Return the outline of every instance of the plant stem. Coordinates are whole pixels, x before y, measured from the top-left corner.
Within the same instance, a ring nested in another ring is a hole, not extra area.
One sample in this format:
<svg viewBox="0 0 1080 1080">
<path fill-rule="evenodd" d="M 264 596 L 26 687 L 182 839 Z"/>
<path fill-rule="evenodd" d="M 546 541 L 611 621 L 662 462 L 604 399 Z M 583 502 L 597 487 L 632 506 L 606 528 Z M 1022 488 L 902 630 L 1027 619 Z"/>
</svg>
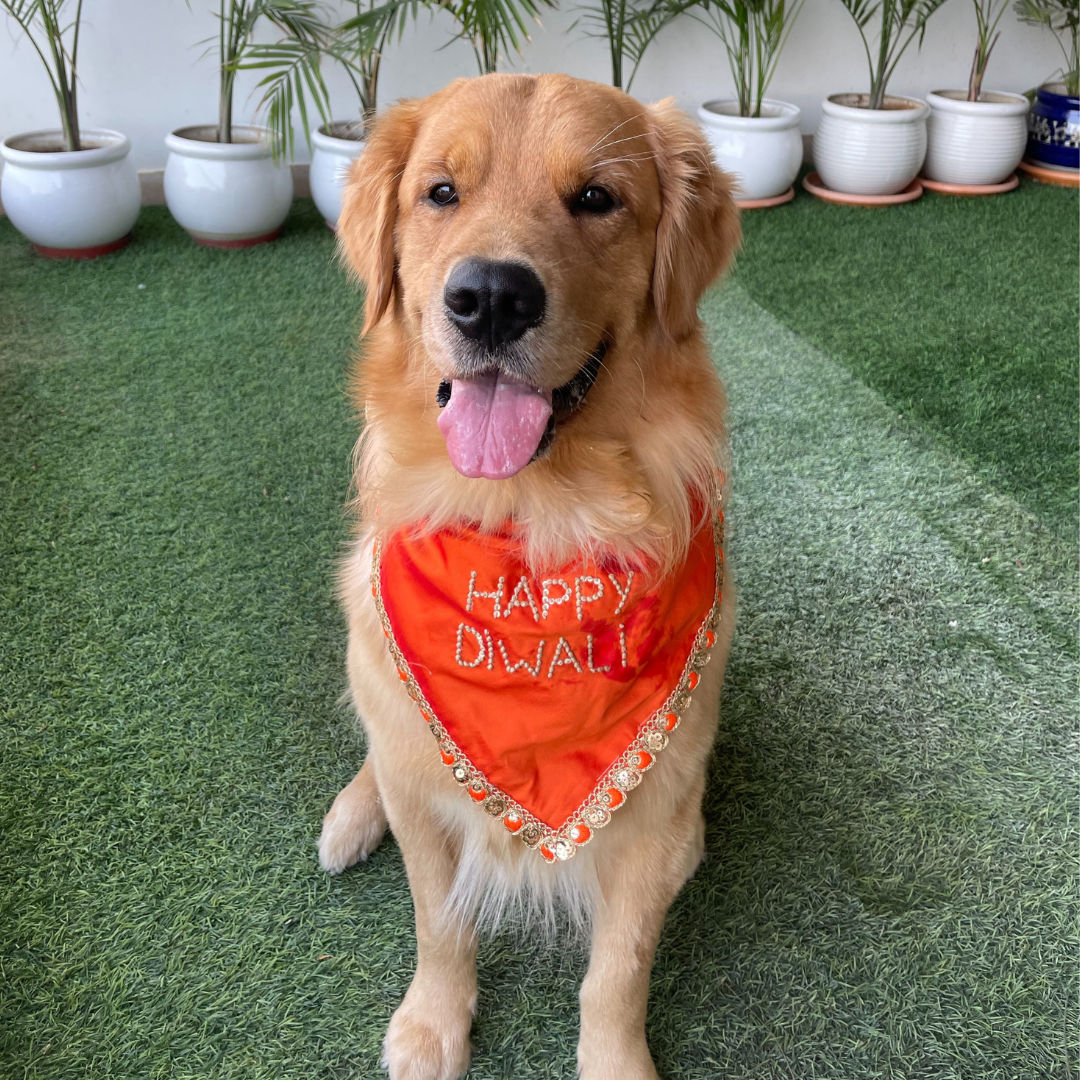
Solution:
<svg viewBox="0 0 1080 1080">
<path fill-rule="evenodd" d="M 895 0 L 884 0 L 882 7 L 882 22 L 880 33 L 878 61 L 871 84 L 870 97 L 868 108 L 879 111 L 883 105 L 887 80 L 886 69 L 890 47 L 892 43 L 894 4 Z"/>
<path fill-rule="evenodd" d="M 612 83 L 615 88 L 623 89 L 622 70 L 622 44 L 625 27 L 625 12 L 627 0 L 606 0 L 604 5 L 609 29 L 608 37 L 610 46 L 612 65 Z M 612 18 L 612 3 L 616 4 L 617 12 L 613 25 Z"/>
<path fill-rule="evenodd" d="M 383 27 L 375 48 L 362 56 L 359 64 L 363 86 L 360 95 L 362 110 L 363 136 L 367 137 L 374 122 L 377 109 L 377 90 L 382 54 L 390 33 L 391 23 L 388 19 Z"/>
<path fill-rule="evenodd" d="M 380 52 L 374 52 L 362 61 L 361 66 L 363 89 L 361 96 L 363 129 L 366 137 L 374 121 L 377 110 L 377 88 L 381 56 Z"/>
<path fill-rule="evenodd" d="M 1059 38 L 1058 43 L 1065 58 L 1066 64 L 1063 75 L 1063 81 L 1068 95 L 1073 97 L 1080 96 L 1080 71 L 1078 69 L 1078 32 L 1078 26 L 1075 22 L 1071 27 L 1072 56 Z"/>
<path fill-rule="evenodd" d="M 38 0 L 37 7 L 47 40 L 58 82 L 56 91 L 60 112 L 65 148 L 71 152 L 80 149 L 77 118 L 73 116 L 73 100 L 72 89 L 69 83 L 68 66 L 63 50 L 62 32 L 59 23 L 59 13 L 54 0 Z"/>
<path fill-rule="evenodd" d="M 231 143 L 233 139 L 233 103 L 236 72 L 235 67 L 255 21 L 249 8 L 249 0 L 221 0 L 221 28 L 219 42 L 220 63 L 219 108 L 217 139 L 218 143 Z"/>
<path fill-rule="evenodd" d="M 764 92 L 764 86 L 763 82 L 766 65 L 764 36 L 762 26 L 755 24 L 754 29 L 754 50 L 755 56 L 753 70 L 759 74 L 756 84 L 753 83 L 751 74 L 751 84 L 750 91 L 753 98 L 753 110 L 751 116 L 760 118 L 761 112 L 761 104 Z M 747 103 L 749 107 L 749 98 Z"/>
<path fill-rule="evenodd" d="M 81 19 L 82 0 L 78 0 L 74 24 L 74 30 L 70 64 L 70 75 L 68 109 L 73 144 L 72 149 L 81 150 L 81 138 L 79 128 L 77 100 L 77 57 Z"/>
<path fill-rule="evenodd" d="M 979 68 L 979 64 L 981 52 L 981 44 L 976 46 L 970 71 L 969 76 L 967 96 L 967 101 L 972 102 L 977 101 L 980 92 L 981 78 L 981 73 Z"/>
<path fill-rule="evenodd" d="M 231 134 L 229 120 L 231 112 L 231 101 L 229 81 L 227 40 L 231 37 L 228 20 L 231 14 L 227 16 L 225 4 L 228 0 L 223 0 L 219 21 L 219 111 L 216 135 L 218 143 L 227 142 Z"/>
<path fill-rule="evenodd" d="M 232 122 L 233 80 L 230 72 L 222 71 L 219 92 L 219 110 L 217 139 L 218 143 L 232 143 Z"/>
</svg>

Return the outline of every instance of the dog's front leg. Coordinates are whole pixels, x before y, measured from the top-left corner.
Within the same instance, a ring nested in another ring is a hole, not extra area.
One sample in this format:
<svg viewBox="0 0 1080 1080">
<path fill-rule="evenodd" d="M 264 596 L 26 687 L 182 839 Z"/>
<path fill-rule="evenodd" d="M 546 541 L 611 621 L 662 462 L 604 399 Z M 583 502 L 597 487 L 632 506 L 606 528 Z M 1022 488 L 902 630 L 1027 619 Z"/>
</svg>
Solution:
<svg viewBox="0 0 1080 1080">
<path fill-rule="evenodd" d="M 387 826 L 387 819 L 381 804 L 375 774 L 375 758 L 369 753 L 355 778 L 338 794 L 324 820 L 319 842 L 319 857 L 322 868 L 330 874 L 338 874 L 358 861 L 365 861 L 381 842 Z"/>
<path fill-rule="evenodd" d="M 457 857 L 435 816 L 416 800 L 410 800 L 380 775 L 380 787 L 391 828 L 403 855 L 414 903 L 417 941 L 417 966 L 411 985 L 391 1020 L 384 1043 L 383 1064 L 392 1080 L 456 1080 L 466 1072 L 470 1057 L 469 1035 L 477 997 L 476 938 L 472 925 L 450 924 L 445 915 L 445 903 L 454 879 Z"/>
<path fill-rule="evenodd" d="M 598 867 L 602 899 L 594 914 L 590 963 L 580 991 L 581 1026 L 578 1050 L 578 1069 L 581 1080 L 659 1080 L 646 1040 L 645 1025 L 650 973 L 665 915 L 673 899 L 700 862 L 704 845 L 704 826 L 701 814 L 701 791 L 685 801 L 668 829 L 632 830 Z"/>
</svg>

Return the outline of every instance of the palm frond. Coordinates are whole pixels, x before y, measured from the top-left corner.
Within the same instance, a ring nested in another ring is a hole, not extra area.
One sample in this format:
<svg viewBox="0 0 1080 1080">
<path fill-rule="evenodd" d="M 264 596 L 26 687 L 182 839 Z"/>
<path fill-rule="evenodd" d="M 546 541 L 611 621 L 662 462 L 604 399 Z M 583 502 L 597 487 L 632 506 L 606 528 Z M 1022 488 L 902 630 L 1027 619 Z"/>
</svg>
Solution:
<svg viewBox="0 0 1080 1080">
<path fill-rule="evenodd" d="M 443 6 L 451 13 L 460 28 L 457 37 L 471 42 L 482 70 L 495 70 L 499 56 L 510 51 L 519 51 L 528 39 L 528 20 L 539 21 L 540 8 L 554 6 L 554 0 L 448 0 Z"/>
<path fill-rule="evenodd" d="M 859 28 L 864 30 L 878 12 L 882 5 L 882 0 L 840 0 Z"/>
<path fill-rule="evenodd" d="M 322 47 L 318 41 L 308 40 L 284 39 L 272 44 L 249 44 L 242 56 L 233 66 L 235 70 L 250 70 L 267 72 L 256 85 L 255 92 L 262 91 L 256 106 L 256 113 L 265 116 L 266 125 L 272 133 L 276 156 L 292 157 L 295 146 L 291 118 L 293 107 L 298 112 L 305 135 L 310 144 L 309 101 L 314 105 L 325 124 L 331 122 L 329 94 L 320 70 Z"/>
<path fill-rule="evenodd" d="M 322 6 L 313 0 L 261 0 L 252 8 L 256 19 L 262 17 L 272 23 L 287 36 L 298 41 L 322 43 L 328 40 L 330 33 Z"/>
<path fill-rule="evenodd" d="M 607 37 L 609 30 L 610 22 L 603 6 L 599 5 L 593 6 L 583 5 L 577 8 L 579 14 L 571 25 L 571 29 L 575 29 L 580 26 L 585 37 Z"/>
<path fill-rule="evenodd" d="M 386 40 L 401 38 L 409 24 L 414 21 L 422 11 L 431 11 L 445 5 L 427 0 L 388 0 L 388 2 L 374 6 L 339 24 L 335 29 L 339 50 L 357 61 L 362 54 L 381 47 Z"/>
<path fill-rule="evenodd" d="M 1080 95 L 1080 2 L 1076 0 L 1016 0 L 1014 10 L 1020 20 L 1030 25 L 1043 26 L 1054 34 L 1066 64 L 1060 71 L 1068 93 L 1072 96 Z"/>
<path fill-rule="evenodd" d="M 643 6 L 632 12 L 625 25 L 625 39 L 624 54 L 631 62 L 630 72 L 626 80 L 625 89 L 629 90 L 646 51 L 662 29 L 694 4 L 698 0 L 655 0 L 650 5 Z"/>
</svg>

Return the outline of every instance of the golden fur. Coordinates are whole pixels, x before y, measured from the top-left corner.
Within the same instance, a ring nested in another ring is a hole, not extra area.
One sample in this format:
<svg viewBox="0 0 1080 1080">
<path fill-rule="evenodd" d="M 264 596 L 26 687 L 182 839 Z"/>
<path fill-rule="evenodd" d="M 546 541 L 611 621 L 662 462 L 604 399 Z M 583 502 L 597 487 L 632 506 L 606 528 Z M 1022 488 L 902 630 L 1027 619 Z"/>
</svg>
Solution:
<svg viewBox="0 0 1080 1080">
<path fill-rule="evenodd" d="M 371 536 L 422 520 L 435 528 L 463 519 L 494 528 L 512 521 L 532 566 L 561 565 L 582 553 L 612 552 L 627 564 L 678 562 L 692 536 L 724 449 L 723 396 L 699 330 L 696 301 L 737 249 L 739 230 L 728 179 L 716 169 L 697 127 L 668 101 L 648 108 L 609 87 L 555 75 L 498 75 L 456 82 L 426 100 L 400 103 L 383 116 L 352 172 L 339 225 L 342 254 L 366 287 L 365 352 L 354 386 L 365 425 L 356 453 L 356 506 L 361 524 L 356 547 L 342 570 L 341 589 L 349 624 L 349 688 L 368 735 L 368 759 L 328 813 L 319 846 L 323 867 L 334 873 L 369 854 L 390 822 L 406 860 L 417 918 L 418 960 L 415 978 L 387 1033 L 384 1062 L 393 1080 L 451 1080 L 467 1068 L 475 983 L 476 921 L 516 906 L 549 915 L 554 901 L 569 905 L 590 928 L 593 953 L 583 986 L 578 1068 L 584 1080 L 656 1080 L 644 1035 L 644 1008 L 653 953 L 667 906 L 703 855 L 701 800 L 733 616 L 733 591 L 726 587 L 718 644 L 689 710 L 663 761 L 599 837 L 568 864 L 549 866 L 463 799 L 393 670 L 369 592 Z M 549 451 L 507 480 L 466 479 L 453 468 L 437 425 L 436 388 L 459 363 L 442 302 L 444 282 L 459 259 L 475 256 L 528 262 L 544 282 L 548 309 L 522 354 L 532 382 L 552 388 L 569 381 L 602 339 L 608 346 L 600 374 L 579 411 L 558 428 Z M 585 184 L 600 184 L 620 200 L 618 213 L 574 216 L 567 207 Z M 451 178 L 460 198 L 452 209 L 431 206 L 426 193 Z"/>
</svg>

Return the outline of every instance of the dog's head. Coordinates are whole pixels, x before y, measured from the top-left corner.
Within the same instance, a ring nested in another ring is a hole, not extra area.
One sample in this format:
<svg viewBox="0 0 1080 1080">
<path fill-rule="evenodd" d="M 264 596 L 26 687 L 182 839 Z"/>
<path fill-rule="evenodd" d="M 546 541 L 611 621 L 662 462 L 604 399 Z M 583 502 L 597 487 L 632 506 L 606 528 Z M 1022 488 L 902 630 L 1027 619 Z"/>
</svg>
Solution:
<svg viewBox="0 0 1080 1080">
<path fill-rule="evenodd" d="M 650 339 L 658 350 L 697 334 L 696 303 L 707 285 L 723 270 L 738 244 L 738 224 L 728 179 L 714 167 L 707 144 L 695 125 L 668 101 L 648 108 L 613 88 L 557 75 L 496 75 L 456 82 L 428 99 L 400 103 L 382 117 L 351 174 L 338 230 L 345 258 L 367 287 L 365 332 L 392 317 L 407 341 L 418 343 L 441 409 L 437 420 L 454 467 L 465 476 L 504 479 L 517 473 L 545 451 L 582 406 L 598 377 L 649 380 L 636 359 L 620 373 L 617 354 Z"/>
</svg>

